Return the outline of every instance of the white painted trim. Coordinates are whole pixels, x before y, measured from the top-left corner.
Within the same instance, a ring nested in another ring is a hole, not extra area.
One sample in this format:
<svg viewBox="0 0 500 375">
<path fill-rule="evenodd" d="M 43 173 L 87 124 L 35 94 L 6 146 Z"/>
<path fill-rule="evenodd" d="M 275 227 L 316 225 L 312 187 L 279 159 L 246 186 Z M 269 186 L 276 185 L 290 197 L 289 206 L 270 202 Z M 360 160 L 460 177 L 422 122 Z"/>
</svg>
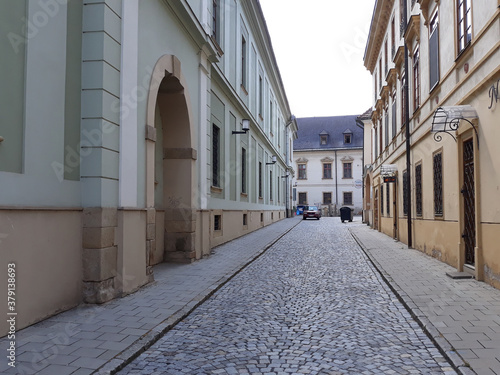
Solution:
<svg viewBox="0 0 500 375">
<path fill-rule="evenodd" d="M 138 28 L 139 0 L 128 0 L 122 2 L 122 39 L 121 58 L 120 121 L 120 154 L 119 177 L 119 207 L 136 207 L 138 203 L 138 117 L 137 104 L 133 99 L 129 100 L 136 93 L 138 78 Z"/>
</svg>

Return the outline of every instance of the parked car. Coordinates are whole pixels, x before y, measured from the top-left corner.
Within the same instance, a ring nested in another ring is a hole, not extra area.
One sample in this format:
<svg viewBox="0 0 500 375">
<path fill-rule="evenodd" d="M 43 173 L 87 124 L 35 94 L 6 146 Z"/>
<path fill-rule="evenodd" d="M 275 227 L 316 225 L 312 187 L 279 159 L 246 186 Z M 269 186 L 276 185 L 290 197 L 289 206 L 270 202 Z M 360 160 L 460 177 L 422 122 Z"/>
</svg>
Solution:
<svg viewBox="0 0 500 375">
<path fill-rule="evenodd" d="M 321 217 L 321 210 L 316 206 L 311 206 L 305 206 L 303 212 L 303 220 L 304 220 L 308 218 L 316 218 L 318 221 Z"/>
</svg>

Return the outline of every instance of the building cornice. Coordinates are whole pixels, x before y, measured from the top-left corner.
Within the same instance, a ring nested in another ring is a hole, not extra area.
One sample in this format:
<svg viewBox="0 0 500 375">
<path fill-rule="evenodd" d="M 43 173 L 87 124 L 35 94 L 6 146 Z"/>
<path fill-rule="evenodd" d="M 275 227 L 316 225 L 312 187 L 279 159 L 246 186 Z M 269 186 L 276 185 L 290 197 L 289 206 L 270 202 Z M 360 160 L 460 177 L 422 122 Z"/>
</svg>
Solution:
<svg viewBox="0 0 500 375">
<path fill-rule="evenodd" d="M 373 74 L 382 45 L 392 12 L 394 4 L 394 0 L 377 0 L 374 7 L 367 44 L 365 49 L 364 62 L 364 66 Z"/>
</svg>

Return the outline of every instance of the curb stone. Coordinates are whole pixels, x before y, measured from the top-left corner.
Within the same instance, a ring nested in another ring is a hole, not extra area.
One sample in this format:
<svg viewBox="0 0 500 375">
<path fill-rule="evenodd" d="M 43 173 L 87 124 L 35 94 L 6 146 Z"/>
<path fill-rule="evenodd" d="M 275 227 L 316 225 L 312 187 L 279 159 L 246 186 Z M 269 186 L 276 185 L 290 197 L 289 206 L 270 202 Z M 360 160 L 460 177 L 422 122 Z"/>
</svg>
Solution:
<svg viewBox="0 0 500 375">
<path fill-rule="evenodd" d="M 455 371 L 462 375 L 474 375 L 476 374 L 468 365 L 447 340 L 441 335 L 439 331 L 416 306 L 407 295 L 384 269 L 376 259 L 371 255 L 362 242 L 350 228 L 349 230 L 350 234 L 360 247 L 364 253 L 377 270 L 383 279 L 407 310 L 415 321 L 417 322 L 430 339 L 437 347 L 441 353 L 450 363 Z"/>
</svg>

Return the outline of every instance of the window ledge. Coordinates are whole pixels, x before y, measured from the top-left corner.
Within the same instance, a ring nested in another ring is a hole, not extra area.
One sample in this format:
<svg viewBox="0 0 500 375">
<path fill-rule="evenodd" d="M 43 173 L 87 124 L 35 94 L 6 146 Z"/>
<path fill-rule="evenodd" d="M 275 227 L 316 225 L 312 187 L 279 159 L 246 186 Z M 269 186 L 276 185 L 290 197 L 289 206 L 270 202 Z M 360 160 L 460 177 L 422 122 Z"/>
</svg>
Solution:
<svg viewBox="0 0 500 375">
<path fill-rule="evenodd" d="M 223 189 L 219 187 L 213 186 L 211 186 L 211 192 L 218 193 L 222 193 L 223 191 Z"/>
<path fill-rule="evenodd" d="M 248 197 L 248 194 L 246 193 L 241 192 L 240 195 L 242 197 Z"/>
</svg>

